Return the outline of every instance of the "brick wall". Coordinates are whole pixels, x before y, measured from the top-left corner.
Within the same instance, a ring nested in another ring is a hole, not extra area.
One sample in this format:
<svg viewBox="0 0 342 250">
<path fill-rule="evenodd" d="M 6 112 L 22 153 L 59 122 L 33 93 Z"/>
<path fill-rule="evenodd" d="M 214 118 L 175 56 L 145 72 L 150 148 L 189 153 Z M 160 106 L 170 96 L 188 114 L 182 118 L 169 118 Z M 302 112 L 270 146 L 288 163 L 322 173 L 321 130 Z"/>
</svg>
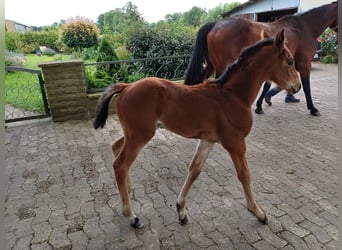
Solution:
<svg viewBox="0 0 342 250">
<path fill-rule="evenodd" d="M 89 119 L 88 104 L 86 90 L 84 82 L 83 65 L 83 61 L 79 60 L 71 60 L 69 61 L 43 62 L 38 65 L 42 68 L 44 77 L 49 106 L 50 108 L 53 121 L 60 121 L 84 119 Z"/>
<path fill-rule="evenodd" d="M 85 78 L 83 70 L 83 60 L 71 60 L 69 61 L 41 62 L 39 65 L 42 69 L 44 77 L 48 101 L 53 121 L 60 122 L 70 120 L 90 119 L 94 117 L 94 112 L 97 101 L 101 94 L 102 93 L 87 94 L 86 91 Z M 109 109 L 109 113 L 116 113 L 112 104 Z"/>
</svg>

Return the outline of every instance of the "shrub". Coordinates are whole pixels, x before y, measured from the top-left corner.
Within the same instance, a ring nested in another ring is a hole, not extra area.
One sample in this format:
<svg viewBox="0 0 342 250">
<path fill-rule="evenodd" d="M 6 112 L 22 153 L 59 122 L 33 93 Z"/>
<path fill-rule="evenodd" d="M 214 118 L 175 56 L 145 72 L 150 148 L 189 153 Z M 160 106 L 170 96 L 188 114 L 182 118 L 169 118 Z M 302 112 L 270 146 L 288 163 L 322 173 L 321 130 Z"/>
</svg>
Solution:
<svg viewBox="0 0 342 250">
<path fill-rule="evenodd" d="M 19 33 L 15 32 L 5 32 L 5 46 L 7 50 L 15 52 L 20 52 L 22 45 L 23 45 L 19 37 Z"/>
<path fill-rule="evenodd" d="M 69 18 L 66 22 L 62 24 L 61 29 L 61 39 L 64 44 L 71 48 L 82 50 L 84 48 L 89 48 L 94 46 L 98 43 L 99 30 L 96 25 L 92 20 L 86 18 L 78 17 L 73 18 Z"/>
<path fill-rule="evenodd" d="M 128 49 L 132 54 L 134 58 L 144 58 L 186 55 L 190 55 L 192 52 L 194 37 L 192 34 L 180 33 L 176 34 L 168 29 L 161 30 L 159 29 L 148 28 L 144 29 L 138 30 L 129 37 L 127 44 Z M 173 60 L 169 60 L 165 68 L 165 60 L 154 60 L 151 64 L 145 65 L 141 71 L 150 76 L 153 71 L 155 76 L 167 78 L 170 74 L 171 70 L 177 68 L 181 64 L 183 59 L 177 59 Z M 176 78 L 183 77 L 183 73 L 179 71 L 177 76 L 171 75 Z M 162 63 L 164 65 L 161 70 Z"/>
<path fill-rule="evenodd" d="M 325 31 L 322 35 L 322 39 L 321 46 L 323 51 L 323 55 L 322 62 L 325 63 L 337 63 L 338 61 L 338 41 L 337 34 L 329 28 L 325 30 Z"/>
<path fill-rule="evenodd" d="M 44 30 L 42 31 L 27 31 L 22 33 L 10 32 L 6 32 L 5 34 L 6 48 L 11 51 L 21 52 L 26 54 L 30 53 L 34 53 L 40 46 L 45 46 L 51 48 L 51 49 L 60 51 L 61 49 L 58 43 L 58 30 Z"/>
</svg>

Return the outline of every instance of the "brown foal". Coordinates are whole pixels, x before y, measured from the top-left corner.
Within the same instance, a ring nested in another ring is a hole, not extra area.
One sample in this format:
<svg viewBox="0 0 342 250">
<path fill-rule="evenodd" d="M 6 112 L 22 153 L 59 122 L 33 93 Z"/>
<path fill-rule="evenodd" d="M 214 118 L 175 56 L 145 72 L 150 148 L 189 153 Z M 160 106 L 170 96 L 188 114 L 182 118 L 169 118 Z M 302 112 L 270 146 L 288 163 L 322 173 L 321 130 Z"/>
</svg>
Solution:
<svg viewBox="0 0 342 250">
<path fill-rule="evenodd" d="M 111 99 L 115 95 L 115 108 L 122 127 L 124 135 L 112 144 L 112 149 L 116 158 L 113 164 L 116 180 L 123 206 L 123 213 L 129 220 L 132 226 L 140 229 L 143 225 L 133 212 L 129 195 L 132 189 L 132 183 L 129 176 L 130 167 L 140 151 L 151 139 L 154 135 L 158 122 L 162 123 L 165 128 L 187 138 L 199 138 L 197 148 L 188 169 L 188 174 L 177 200 L 177 210 L 180 222 L 185 225 L 188 221 L 185 209 L 186 199 L 191 186 L 202 170 L 209 153 L 215 143 L 220 143 L 229 153 L 236 169 L 238 178 L 242 184 L 248 208 L 260 221 L 267 223 L 266 215 L 253 198 L 251 187 L 251 179 L 246 157 L 246 149 L 245 138 L 249 133 L 253 124 L 251 107 L 263 82 L 268 79 L 276 82 L 282 88 L 292 92 L 297 92 L 300 88 L 300 81 L 294 63 L 294 58 L 285 44 L 284 30 L 276 34 L 275 38 L 268 38 L 260 41 L 243 51 L 238 59 L 233 64 L 229 65 L 220 77 L 214 80 L 207 80 L 197 85 L 190 86 L 176 83 L 160 78 L 146 78 L 131 84 L 120 83 L 109 86 L 99 99 L 96 108 L 96 117 L 94 121 L 94 128 L 104 127 L 108 114 L 108 110 Z"/>
</svg>

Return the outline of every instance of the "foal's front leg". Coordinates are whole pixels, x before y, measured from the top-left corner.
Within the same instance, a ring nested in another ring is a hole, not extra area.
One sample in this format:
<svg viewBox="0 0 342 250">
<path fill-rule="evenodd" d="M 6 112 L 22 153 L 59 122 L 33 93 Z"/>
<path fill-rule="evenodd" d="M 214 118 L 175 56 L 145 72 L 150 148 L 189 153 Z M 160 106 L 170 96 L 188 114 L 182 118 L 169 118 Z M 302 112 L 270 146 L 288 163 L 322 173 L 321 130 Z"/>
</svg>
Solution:
<svg viewBox="0 0 342 250">
<path fill-rule="evenodd" d="M 201 172 L 203 168 L 208 155 L 214 144 L 215 143 L 207 142 L 209 141 L 200 140 L 197 145 L 197 147 L 191 163 L 189 166 L 188 170 L 188 174 L 185 182 L 178 197 L 177 202 L 177 211 L 179 218 L 180 223 L 183 224 L 187 224 L 188 220 L 187 215 L 185 210 L 185 206 L 187 195 L 193 183 L 199 175 Z"/>
<path fill-rule="evenodd" d="M 238 178 L 242 185 L 244 190 L 248 210 L 252 212 L 258 219 L 260 221 L 266 224 L 268 220 L 266 215 L 254 199 L 251 188 L 251 180 L 250 173 L 248 165 L 246 158 L 246 145 L 244 140 L 233 147 L 226 148 L 229 152 L 232 160 L 236 169 L 237 174 Z"/>
</svg>

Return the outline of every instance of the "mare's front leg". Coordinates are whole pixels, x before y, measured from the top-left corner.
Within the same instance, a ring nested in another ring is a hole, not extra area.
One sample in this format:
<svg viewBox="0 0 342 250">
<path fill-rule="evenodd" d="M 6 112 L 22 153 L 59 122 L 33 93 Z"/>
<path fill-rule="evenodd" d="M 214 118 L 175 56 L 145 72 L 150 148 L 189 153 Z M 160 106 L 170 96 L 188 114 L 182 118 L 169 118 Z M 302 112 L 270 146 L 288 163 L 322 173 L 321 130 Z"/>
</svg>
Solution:
<svg viewBox="0 0 342 250">
<path fill-rule="evenodd" d="M 258 220 L 266 224 L 267 222 L 267 216 L 254 199 L 251 188 L 251 180 L 250 173 L 248 165 L 246 158 L 246 145 L 244 139 L 240 142 L 236 142 L 232 147 L 231 145 L 227 146 L 223 145 L 230 154 L 232 160 L 236 170 L 238 178 L 241 183 L 243 187 L 248 209 L 250 211 L 258 218 Z"/>
<path fill-rule="evenodd" d="M 311 63 L 309 69 L 304 69 L 300 70 L 300 75 L 302 84 L 306 99 L 307 107 L 310 110 L 310 114 L 314 116 L 320 116 L 320 113 L 317 108 L 315 108 L 312 100 L 310 83 L 310 79 Z"/>
<path fill-rule="evenodd" d="M 199 175 L 201 172 L 204 166 L 206 160 L 212 147 L 213 147 L 214 143 L 208 142 L 209 141 L 200 140 L 197 145 L 197 147 L 195 153 L 191 162 L 188 169 L 188 174 L 185 182 L 178 197 L 177 202 L 177 211 L 180 223 L 183 224 L 187 224 L 188 220 L 187 215 L 185 210 L 185 206 L 187 195 L 193 183 Z"/>
<path fill-rule="evenodd" d="M 265 98 L 267 92 L 270 88 L 271 87 L 271 83 L 269 81 L 265 81 L 265 83 L 264 83 L 262 92 L 258 99 L 256 103 L 256 106 L 255 113 L 259 114 L 263 114 L 264 112 L 262 108 L 263 99 Z"/>
</svg>

